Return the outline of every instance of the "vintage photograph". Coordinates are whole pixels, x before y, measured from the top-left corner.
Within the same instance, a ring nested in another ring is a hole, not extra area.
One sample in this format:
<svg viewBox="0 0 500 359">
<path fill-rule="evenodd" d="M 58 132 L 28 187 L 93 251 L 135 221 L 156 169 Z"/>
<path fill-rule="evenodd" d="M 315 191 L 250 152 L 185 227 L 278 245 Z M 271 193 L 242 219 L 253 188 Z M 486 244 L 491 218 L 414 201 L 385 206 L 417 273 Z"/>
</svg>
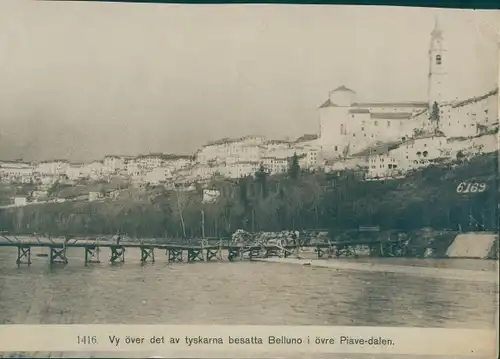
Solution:
<svg viewBox="0 0 500 359">
<path fill-rule="evenodd" d="M 1 1 L 0 10 L 0 324 L 197 324 L 369 326 L 490 329 L 496 327 L 498 288 L 498 95 L 499 61 L 498 12 L 449 9 L 358 6 L 122 4 L 118 3 Z"/>
</svg>

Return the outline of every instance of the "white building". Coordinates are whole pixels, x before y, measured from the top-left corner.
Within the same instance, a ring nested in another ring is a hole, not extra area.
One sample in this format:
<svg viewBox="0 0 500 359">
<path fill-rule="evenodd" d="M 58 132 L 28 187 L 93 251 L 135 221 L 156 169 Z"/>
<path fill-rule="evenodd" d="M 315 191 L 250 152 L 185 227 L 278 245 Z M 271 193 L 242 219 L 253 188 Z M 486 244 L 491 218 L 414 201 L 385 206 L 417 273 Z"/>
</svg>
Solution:
<svg viewBox="0 0 500 359">
<path fill-rule="evenodd" d="M 162 167 L 157 167 L 148 172 L 144 174 L 143 179 L 145 183 L 148 183 L 152 185 L 158 185 L 167 181 L 168 180 L 173 178 L 173 174 L 170 169 Z"/>
<path fill-rule="evenodd" d="M 345 157 L 352 153 L 358 152 L 378 142 L 388 142 L 411 136 L 415 128 L 424 128 L 428 126 L 427 111 L 428 106 L 427 102 L 385 103 L 371 103 L 355 102 L 356 93 L 342 85 L 330 93 L 329 99 L 319 108 L 320 126 L 320 135 L 319 144 L 326 157 Z"/>
<path fill-rule="evenodd" d="M 0 163 L 0 177 L 7 182 L 29 183 L 29 182 L 34 180 L 34 175 L 33 166 L 28 163 L 13 161 L 11 162 L 5 161 Z"/>
<path fill-rule="evenodd" d="M 63 160 L 52 160 L 50 161 L 42 161 L 35 167 L 34 172 L 38 173 L 42 175 L 50 175 L 55 176 L 66 174 L 67 169 L 70 165 L 69 161 Z"/>
<path fill-rule="evenodd" d="M 225 172 L 222 174 L 226 177 L 235 179 L 244 177 L 248 176 L 252 176 L 256 173 L 260 166 L 260 162 L 256 161 L 240 161 L 240 162 L 228 164 L 225 167 Z"/>
<path fill-rule="evenodd" d="M 103 163 L 109 173 L 114 173 L 121 170 L 125 169 L 125 164 L 126 158 L 122 156 L 108 155 L 110 156 L 105 156 L 104 159 Z"/>
<path fill-rule="evenodd" d="M 101 198 L 101 194 L 99 192 L 95 192 L 91 191 L 92 192 L 89 192 L 88 196 L 88 200 L 91 201 L 95 201 L 100 199 Z"/>
<path fill-rule="evenodd" d="M 91 178 L 93 180 L 98 180 L 109 174 L 107 166 L 104 165 L 103 161 L 93 161 L 93 162 L 86 164 L 83 165 L 81 169 L 81 174 L 82 176 Z"/>
<path fill-rule="evenodd" d="M 199 163 L 205 164 L 212 161 L 220 161 L 225 162 L 228 157 L 238 158 L 238 160 L 242 162 L 253 161 L 258 161 L 260 158 L 260 147 L 265 141 L 264 137 L 252 135 L 235 139 L 225 138 L 208 144 L 202 147 L 196 154 L 196 161 Z"/>
<path fill-rule="evenodd" d="M 367 179 L 392 178 L 397 177 L 402 175 L 401 165 L 399 159 L 394 156 L 389 152 L 385 152 L 381 153 L 375 153 L 369 156 L 368 163 L 368 170 L 366 178 Z"/>
<path fill-rule="evenodd" d="M 448 146 L 446 137 L 439 135 L 426 135 L 402 141 L 389 143 L 383 143 L 368 148 L 353 156 L 359 158 L 366 157 L 367 179 L 381 179 L 401 176 L 406 174 L 408 171 L 428 166 L 440 158 L 446 157 L 445 153 Z"/>
<path fill-rule="evenodd" d="M 439 125 L 439 129 L 448 137 L 472 137 L 486 132 L 493 127 L 498 125 L 498 88 L 483 95 L 461 101 L 443 104 L 440 108 Z"/>
<path fill-rule="evenodd" d="M 128 176 L 133 177 L 140 177 L 142 176 L 146 173 L 135 159 L 128 159 L 125 164 L 125 170 Z"/>
<path fill-rule="evenodd" d="M 328 100 L 318 108 L 320 127 L 319 142 L 322 157 L 326 160 L 334 158 L 345 160 L 352 158 L 351 154 L 357 154 L 383 143 L 404 142 L 401 146 L 386 153 L 372 154 L 368 166 L 370 176 L 379 177 L 395 170 L 404 172 L 410 169 L 427 165 L 438 158 L 450 157 L 450 153 L 456 153 L 459 146 L 468 146 L 472 152 L 480 148 L 491 149 L 494 143 L 490 140 L 481 139 L 486 143 L 478 144 L 476 140 L 468 144 L 456 142 L 451 147 L 445 138 L 476 138 L 481 135 L 491 133 L 498 125 L 498 88 L 478 97 L 457 101 L 451 98 L 451 94 L 448 90 L 452 84 L 448 78 L 447 55 L 443 34 L 436 20 L 435 26 L 430 36 L 428 84 L 428 97 L 426 101 L 413 101 L 397 103 L 369 103 L 359 102 L 354 91 L 344 86 L 339 87 L 330 93 Z"/>
<path fill-rule="evenodd" d="M 217 174 L 222 174 L 225 170 L 225 164 L 220 165 L 204 164 L 198 163 L 190 167 L 186 167 L 178 170 L 174 172 L 175 182 L 178 183 L 206 182 L 207 181 Z"/>
<path fill-rule="evenodd" d="M 289 157 L 277 157 L 267 156 L 262 158 L 262 164 L 269 174 L 278 174 L 287 172 L 289 167 Z"/>
<path fill-rule="evenodd" d="M 17 206 L 23 206 L 27 205 L 27 198 L 23 196 L 18 196 L 14 197 L 14 205 Z"/>
<path fill-rule="evenodd" d="M 317 167 L 319 163 L 321 156 L 321 147 L 315 143 L 296 143 L 294 146 L 294 152 L 292 155 L 296 153 L 299 157 L 299 164 L 301 169 L 310 170 Z"/>
<path fill-rule="evenodd" d="M 168 168 L 172 171 L 183 169 L 189 167 L 193 165 L 193 161 L 192 156 L 178 155 L 173 155 L 166 158 L 163 164 L 163 167 Z"/>
<path fill-rule="evenodd" d="M 83 169 L 84 165 L 82 164 L 75 164 L 71 163 L 66 169 L 65 175 L 71 180 L 76 180 L 83 177 L 84 173 Z"/>
<path fill-rule="evenodd" d="M 447 139 L 444 135 L 426 135 L 419 137 L 413 138 L 403 142 L 395 148 L 391 149 L 389 153 L 392 157 L 397 159 L 399 169 L 404 173 L 410 170 L 427 166 L 437 159 L 446 157 Z"/>
<path fill-rule="evenodd" d="M 149 154 L 145 155 L 141 155 L 135 158 L 135 163 L 144 170 L 149 171 L 155 168 L 158 168 L 162 166 L 164 162 L 164 156 L 161 154 Z"/>
</svg>

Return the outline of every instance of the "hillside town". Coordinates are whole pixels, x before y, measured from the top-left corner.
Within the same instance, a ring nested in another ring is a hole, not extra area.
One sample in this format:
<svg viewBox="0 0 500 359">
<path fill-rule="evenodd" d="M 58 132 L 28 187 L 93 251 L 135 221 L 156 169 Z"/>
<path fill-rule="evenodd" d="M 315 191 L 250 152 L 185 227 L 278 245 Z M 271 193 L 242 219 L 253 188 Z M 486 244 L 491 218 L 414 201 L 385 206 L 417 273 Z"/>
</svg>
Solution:
<svg viewBox="0 0 500 359">
<path fill-rule="evenodd" d="M 0 183 L 5 184 L 29 184 L 33 188 L 28 195 L 11 197 L 9 202 L 2 205 L 23 205 L 47 200 L 50 190 L 56 183 L 71 186 L 83 182 L 107 183 L 117 179 L 134 186 L 158 186 L 188 190 L 196 184 L 206 184 L 215 178 L 237 179 L 255 174 L 261 168 L 271 175 L 287 172 L 293 157 L 297 160 L 301 170 L 333 172 L 352 170 L 362 173 L 365 180 L 379 180 L 403 177 L 412 171 L 434 164 L 498 151 L 498 88 L 472 98 L 462 99 L 450 99 L 445 96 L 452 80 L 447 75 L 443 32 L 437 22 L 432 32 L 429 52 L 428 101 L 389 102 L 373 103 L 359 100 L 355 91 L 343 85 L 330 92 L 325 102 L 318 107 L 319 133 L 307 134 L 295 140 L 269 139 L 259 135 L 251 135 L 238 138 L 225 138 L 206 144 L 191 155 L 152 153 L 134 156 L 112 155 L 87 163 L 75 163 L 62 159 L 47 160 L 37 163 L 28 163 L 22 160 L 0 162 Z M 90 192 L 81 198 L 95 200 L 110 193 Z"/>
</svg>

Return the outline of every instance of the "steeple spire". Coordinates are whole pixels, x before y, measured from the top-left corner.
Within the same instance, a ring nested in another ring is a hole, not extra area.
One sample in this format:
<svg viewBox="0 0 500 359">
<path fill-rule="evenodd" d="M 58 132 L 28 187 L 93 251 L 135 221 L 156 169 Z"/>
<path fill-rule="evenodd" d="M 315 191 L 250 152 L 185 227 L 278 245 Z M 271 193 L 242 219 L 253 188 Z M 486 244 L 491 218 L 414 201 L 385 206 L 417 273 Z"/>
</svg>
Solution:
<svg viewBox="0 0 500 359">
<path fill-rule="evenodd" d="M 446 50 L 444 46 L 443 32 L 440 27 L 438 17 L 435 15 L 434 23 L 434 27 L 431 33 L 429 52 L 429 67 L 428 90 L 429 108 L 431 111 L 436 101 L 438 105 L 442 103 L 444 99 L 444 95 L 447 90 L 446 84 L 447 80 L 447 65 Z"/>
<path fill-rule="evenodd" d="M 437 14 L 435 17 L 434 24 L 434 28 L 432 32 L 431 31 L 431 35 L 433 39 L 438 39 L 436 38 L 442 39 L 442 33 L 443 33 L 439 25 L 439 20 Z"/>
</svg>

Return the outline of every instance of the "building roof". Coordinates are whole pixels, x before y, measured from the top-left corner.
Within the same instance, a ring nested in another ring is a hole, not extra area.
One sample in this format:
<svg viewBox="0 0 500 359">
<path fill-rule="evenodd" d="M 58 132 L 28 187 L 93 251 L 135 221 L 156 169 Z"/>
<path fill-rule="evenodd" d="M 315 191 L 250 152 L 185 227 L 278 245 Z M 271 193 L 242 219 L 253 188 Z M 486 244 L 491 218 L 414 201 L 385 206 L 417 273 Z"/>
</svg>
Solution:
<svg viewBox="0 0 500 359">
<path fill-rule="evenodd" d="M 248 135 L 243 137 L 235 138 L 230 138 L 226 137 L 215 141 L 210 142 L 202 146 L 203 147 L 207 147 L 216 145 L 227 144 L 245 141 L 245 140 L 253 138 L 264 138 L 263 136 L 255 135 Z"/>
<path fill-rule="evenodd" d="M 338 106 L 334 104 L 329 100 L 331 99 L 327 99 L 320 107 L 319 105 L 319 108 L 334 107 L 338 107 Z"/>
<path fill-rule="evenodd" d="M 425 108 L 429 107 L 427 102 L 417 101 L 408 101 L 406 102 L 365 102 L 367 103 L 357 102 L 352 104 L 352 107 L 363 107 L 367 108 L 376 107 L 392 107 L 415 108 Z"/>
<path fill-rule="evenodd" d="M 437 138 L 445 138 L 447 137 L 443 134 L 435 133 L 427 133 L 425 134 L 424 134 L 410 138 L 402 142 L 402 144 L 412 144 L 419 140 L 427 139 L 432 138 L 430 139 Z"/>
<path fill-rule="evenodd" d="M 439 20 L 437 16 L 436 15 L 435 20 L 434 27 L 431 33 L 431 37 L 434 38 L 439 39 L 437 38 L 442 39 L 442 36 L 443 32 L 440 27 L 439 24 Z"/>
<path fill-rule="evenodd" d="M 300 137 L 295 140 L 296 144 L 298 142 L 303 142 L 312 141 L 318 139 L 318 135 L 314 134 L 304 134 L 304 135 Z"/>
<path fill-rule="evenodd" d="M 40 164 L 47 163 L 69 163 L 69 161 L 65 159 L 56 159 L 52 160 L 44 160 L 40 162 Z"/>
<path fill-rule="evenodd" d="M 370 110 L 369 109 L 361 108 L 353 108 L 349 110 L 349 113 L 353 114 L 370 113 Z"/>
<path fill-rule="evenodd" d="M 413 137 L 414 140 L 424 139 L 431 138 L 446 138 L 446 136 L 444 134 L 440 133 L 426 133 L 421 135 Z"/>
<path fill-rule="evenodd" d="M 283 161 L 287 161 L 288 159 L 288 157 L 284 157 L 268 156 L 263 156 L 262 159 L 271 159 Z"/>
<path fill-rule="evenodd" d="M 330 92 L 335 92 L 339 91 L 355 93 L 356 92 L 352 90 L 343 85 L 342 85 L 338 87 L 332 91 Z"/>
<path fill-rule="evenodd" d="M 354 93 L 356 92 L 352 90 L 343 85 L 340 86 L 333 90 L 329 92 L 330 96 L 333 92 L 349 92 Z M 328 99 L 320 106 L 319 107 L 319 108 L 334 107 L 338 107 L 338 106 L 330 101 L 330 99 Z"/>
<path fill-rule="evenodd" d="M 498 94 L 498 88 L 495 89 L 490 91 L 485 94 L 480 96 L 474 97 L 468 99 L 453 103 L 451 105 L 452 108 L 456 108 L 460 107 L 465 106 L 472 103 L 478 102 L 487 98 L 494 95 Z"/>
<path fill-rule="evenodd" d="M 408 119 L 412 117 L 412 113 L 406 112 L 384 112 L 382 113 L 371 113 L 371 118 L 376 119 L 396 119 L 394 120 L 401 119 Z"/>
<path fill-rule="evenodd" d="M 395 142 L 380 143 L 376 144 L 365 149 L 359 152 L 352 155 L 352 157 L 363 157 L 373 155 L 378 155 L 386 153 L 400 146 L 403 142 L 404 141 L 393 141 Z"/>
<path fill-rule="evenodd" d="M 264 143 L 265 144 L 288 144 L 289 146 L 290 142 L 291 141 L 283 140 L 269 140 Z"/>
<path fill-rule="evenodd" d="M 258 165 L 260 163 L 257 161 L 240 161 L 233 163 L 229 164 L 229 166 L 236 166 L 242 164 L 254 165 Z M 225 165 L 228 166 L 228 164 Z"/>
</svg>

